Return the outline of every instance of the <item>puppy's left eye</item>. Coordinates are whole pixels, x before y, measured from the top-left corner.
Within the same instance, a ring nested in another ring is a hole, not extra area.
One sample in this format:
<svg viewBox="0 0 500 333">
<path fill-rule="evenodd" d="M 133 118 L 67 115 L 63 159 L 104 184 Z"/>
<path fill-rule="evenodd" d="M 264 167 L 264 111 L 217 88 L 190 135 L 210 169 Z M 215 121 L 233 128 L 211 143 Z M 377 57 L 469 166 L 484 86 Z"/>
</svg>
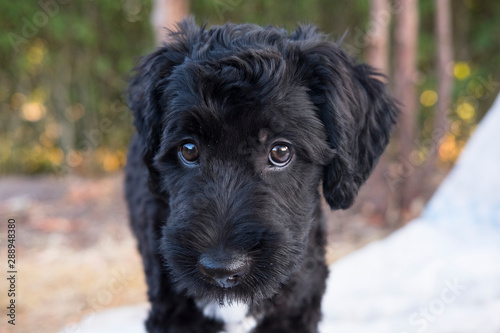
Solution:
<svg viewBox="0 0 500 333">
<path fill-rule="evenodd" d="M 279 167 L 283 167 L 287 165 L 290 161 L 292 156 L 292 153 L 290 147 L 285 144 L 276 144 L 271 150 L 269 154 L 269 162 L 273 165 Z"/>
<path fill-rule="evenodd" d="M 178 151 L 180 159 L 186 164 L 188 165 L 192 165 L 196 163 L 198 161 L 199 157 L 199 152 L 198 148 L 195 144 L 191 142 L 187 142 L 180 146 Z"/>
</svg>

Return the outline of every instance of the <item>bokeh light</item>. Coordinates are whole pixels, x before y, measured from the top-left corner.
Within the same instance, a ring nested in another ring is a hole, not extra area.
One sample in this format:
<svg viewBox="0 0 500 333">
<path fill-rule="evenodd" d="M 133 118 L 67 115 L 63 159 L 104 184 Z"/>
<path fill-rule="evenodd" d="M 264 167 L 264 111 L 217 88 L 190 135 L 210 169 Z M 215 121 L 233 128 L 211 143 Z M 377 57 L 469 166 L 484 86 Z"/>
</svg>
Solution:
<svg viewBox="0 0 500 333">
<path fill-rule="evenodd" d="M 461 103 L 457 106 L 456 114 L 464 121 L 469 121 L 473 120 L 476 111 L 475 110 L 474 106 L 469 102 L 466 101 Z"/>
<path fill-rule="evenodd" d="M 31 122 L 35 122 L 41 120 L 46 114 L 46 110 L 45 106 L 40 103 L 36 102 L 29 102 L 31 103 L 27 103 L 22 106 L 21 115 L 23 119 Z"/>
<path fill-rule="evenodd" d="M 438 100 L 438 94 L 433 90 L 426 90 L 421 94 L 420 99 L 420 101 L 423 106 L 429 107 L 434 105 Z"/>
<path fill-rule="evenodd" d="M 37 39 L 34 44 L 30 47 L 27 53 L 27 58 L 28 62 L 32 65 L 39 65 L 43 60 L 45 52 L 44 48 L 44 44 L 38 39 Z"/>
<path fill-rule="evenodd" d="M 458 155 L 458 151 L 456 142 L 454 136 L 450 134 L 446 134 L 442 141 L 440 146 L 439 149 L 439 156 L 442 161 L 446 162 L 450 162 L 454 161 L 457 157 Z"/>
<path fill-rule="evenodd" d="M 80 119 L 84 116 L 86 111 L 84 105 L 80 103 L 75 103 L 70 106 L 71 107 L 66 108 L 65 113 L 67 119 L 72 122 L 78 121 Z"/>
<path fill-rule="evenodd" d="M 465 62 L 457 62 L 454 66 L 453 70 L 454 72 L 454 76 L 459 80 L 463 80 L 469 77 L 470 73 L 471 73 L 469 65 Z"/>
</svg>

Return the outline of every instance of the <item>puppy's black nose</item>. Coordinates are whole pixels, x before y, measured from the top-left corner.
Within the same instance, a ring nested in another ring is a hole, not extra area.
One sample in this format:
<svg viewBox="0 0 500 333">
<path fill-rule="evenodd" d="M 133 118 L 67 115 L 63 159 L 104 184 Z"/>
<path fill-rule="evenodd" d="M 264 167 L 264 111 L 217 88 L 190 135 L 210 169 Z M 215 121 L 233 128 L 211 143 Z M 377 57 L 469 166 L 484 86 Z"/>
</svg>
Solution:
<svg viewBox="0 0 500 333">
<path fill-rule="evenodd" d="M 199 260 L 198 267 L 201 273 L 210 278 L 212 282 L 223 288 L 229 288 L 237 285 L 240 279 L 247 271 L 249 266 L 247 257 L 242 256 L 220 255 L 213 255 L 203 254 Z"/>
</svg>

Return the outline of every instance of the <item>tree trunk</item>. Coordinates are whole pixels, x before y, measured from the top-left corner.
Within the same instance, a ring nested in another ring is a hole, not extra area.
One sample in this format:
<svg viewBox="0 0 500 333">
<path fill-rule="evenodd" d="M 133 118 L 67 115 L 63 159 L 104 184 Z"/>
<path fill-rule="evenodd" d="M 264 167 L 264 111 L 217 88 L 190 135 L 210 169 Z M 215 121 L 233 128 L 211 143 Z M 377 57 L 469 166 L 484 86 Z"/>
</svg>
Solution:
<svg viewBox="0 0 500 333">
<path fill-rule="evenodd" d="M 394 79 L 395 87 L 395 95 L 402 105 L 402 112 L 399 119 L 400 168 L 397 177 L 399 183 L 401 183 L 401 207 L 404 212 L 409 210 L 412 201 L 417 193 L 414 182 L 409 180 L 415 176 L 416 165 L 412 164 L 411 154 L 415 146 L 416 138 L 417 100 L 415 83 L 417 75 L 416 61 L 418 36 L 418 2 L 415 0 L 400 0 L 397 2 L 398 8 L 395 30 L 395 75 Z"/>
<path fill-rule="evenodd" d="M 374 28 L 368 36 L 368 45 L 366 51 L 366 58 L 368 63 L 384 75 L 389 76 L 389 31 L 391 16 L 390 5 L 388 0 L 371 0 L 371 10 L 370 19 Z M 391 192 L 385 176 L 388 172 L 388 159 L 387 154 L 383 154 L 377 166 L 368 180 L 366 185 L 369 198 L 369 210 L 371 223 L 382 225 L 386 225 L 386 215 Z"/>
<path fill-rule="evenodd" d="M 165 41 L 167 29 L 175 29 L 175 24 L 179 22 L 189 14 L 190 0 L 153 0 L 153 8 L 151 14 L 151 23 L 154 29 L 157 44 L 160 44 Z"/>
<path fill-rule="evenodd" d="M 371 9 L 370 20 L 373 26 L 368 36 L 368 43 L 366 53 L 367 62 L 372 66 L 385 75 L 389 75 L 389 30 L 391 18 L 391 13 L 389 0 L 371 0 Z"/>
<path fill-rule="evenodd" d="M 447 70 L 452 63 L 453 57 L 452 33 L 450 4 L 449 0 L 435 0 L 435 19 L 436 47 L 437 51 L 436 58 L 436 62 L 438 77 L 438 99 L 435 112 L 433 136 L 432 139 L 434 144 L 429 153 L 424 170 L 424 177 L 428 176 L 434 169 L 439 150 L 440 142 L 443 136 L 449 127 L 448 115 L 452 102 L 452 96 L 453 78 Z"/>
</svg>

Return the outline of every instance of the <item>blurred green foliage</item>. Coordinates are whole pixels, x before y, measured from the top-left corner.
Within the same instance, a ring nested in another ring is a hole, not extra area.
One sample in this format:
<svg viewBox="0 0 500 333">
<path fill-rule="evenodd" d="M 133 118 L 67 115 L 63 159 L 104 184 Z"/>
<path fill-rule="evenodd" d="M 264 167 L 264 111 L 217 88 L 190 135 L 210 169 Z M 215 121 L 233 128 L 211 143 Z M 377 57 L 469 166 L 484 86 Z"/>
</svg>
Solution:
<svg viewBox="0 0 500 333">
<path fill-rule="evenodd" d="M 127 75 L 138 57 L 152 47 L 153 40 L 148 19 L 151 5 L 149 1 L 128 0 L 124 1 L 85 0 L 41 1 L 0 2 L 0 24 L 2 33 L 0 37 L 0 167 L 3 172 L 29 173 L 42 172 L 53 172 L 61 174 L 74 171 L 112 170 L 123 164 L 125 147 L 132 131 L 130 116 L 123 104 Z"/>
<path fill-rule="evenodd" d="M 0 3 L 0 137 L 0 173 L 31 173 L 50 172 L 58 174 L 77 172 L 92 173 L 119 169 L 125 162 L 125 151 L 132 132 L 130 112 L 125 108 L 127 78 L 137 59 L 155 48 L 150 23 L 151 2 L 144 0 L 42 0 L 38 1 L 4 1 Z M 452 0 L 456 64 L 449 65 L 456 78 L 451 134 L 446 137 L 448 152 L 441 154 L 442 160 L 452 162 L 477 122 L 488 108 L 499 90 L 500 38 L 500 1 Z M 191 0 L 191 10 L 199 23 L 218 24 L 228 21 L 278 25 L 292 30 L 298 22 L 315 24 L 336 39 L 344 38 L 342 45 L 352 55 L 362 58 L 367 36 L 374 23 L 370 18 L 369 0 L 296 0 L 280 1 L 258 0 Z M 432 136 L 433 94 L 436 88 L 433 19 L 433 0 L 420 0 L 419 71 L 419 95 L 422 103 L 419 118 L 423 136 Z"/>
</svg>

